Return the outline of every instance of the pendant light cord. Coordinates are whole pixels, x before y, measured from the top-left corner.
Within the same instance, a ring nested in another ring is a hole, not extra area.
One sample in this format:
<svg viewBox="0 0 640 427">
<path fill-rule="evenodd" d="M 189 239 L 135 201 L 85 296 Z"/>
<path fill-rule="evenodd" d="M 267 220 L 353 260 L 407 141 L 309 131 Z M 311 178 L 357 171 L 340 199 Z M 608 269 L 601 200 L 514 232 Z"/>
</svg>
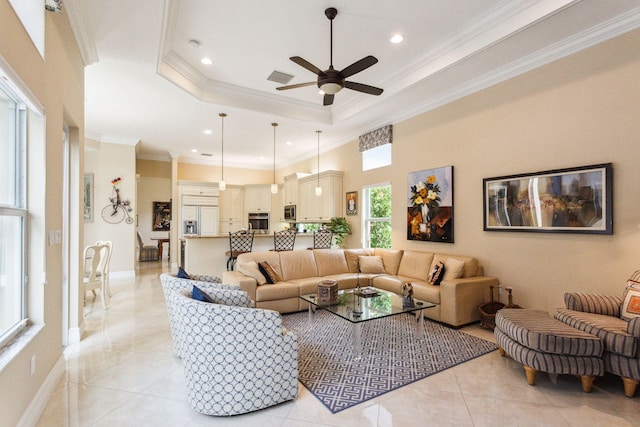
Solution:
<svg viewBox="0 0 640 427">
<path fill-rule="evenodd" d="M 276 184 L 275 171 L 276 151 L 276 128 L 279 124 L 274 122 L 273 124 L 272 122 L 273 130 L 273 180 L 273 184 Z"/>
<path fill-rule="evenodd" d="M 221 169 L 222 181 L 224 181 L 224 118 L 228 115 L 225 113 L 218 113 L 221 118 Z"/>
</svg>

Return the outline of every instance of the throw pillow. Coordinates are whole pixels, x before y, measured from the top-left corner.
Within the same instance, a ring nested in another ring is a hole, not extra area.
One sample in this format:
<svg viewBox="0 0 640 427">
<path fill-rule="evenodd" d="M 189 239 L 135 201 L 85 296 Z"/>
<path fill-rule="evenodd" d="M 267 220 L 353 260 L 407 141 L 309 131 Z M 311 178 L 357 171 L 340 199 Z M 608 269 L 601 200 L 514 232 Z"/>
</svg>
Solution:
<svg viewBox="0 0 640 427">
<path fill-rule="evenodd" d="M 178 278 L 187 279 L 191 279 L 191 278 L 182 267 L 179 267 L 177 275 Z"/>
<path fill-rule="evenodd" d="M 252 261 L 245 263 L 241 263 L 237 265 L 237 270 L 241 273 L 247 276 L 254 278 L 259 286 L 263 285 L 267 283 L 267 279 L 265 277 L 261 272 L 256 261 Z"/>
<path fill-rule="evenodd" d="M 267 261 L 262 262 L 258 263 L 259 270 L 264 276 L 267 284 L 273 284 L 278 282 L 282 280 L 276 271 L 269 265 Z"/>
<path fill-rule="evenodd" d="M 640 283 L 629 279 L 626 289 L 625 289 L 623 301 L 621 309 L 620 314 L 621 319 L 626 320 L 630 320 L 637 317 L 640 317 Z"/>
<path fill-rule="evenodd" d="M 384 274 L 385 272 L 383 262 L 381 256 L 359 256 L 359 264 L 360 272 L 364 273 L 375 274 Z"/>
<path fill-rule="evenodd" d="M 448 257 L 444 263 L 445 270 L 444 273 L 443 280 L 453 279 L 457 279 L 463 276 L 464 270 L 465 262 L 451 257 Z"/>
<path fill-rule="evenodd" d="M 445 271 L 445 265 L 442 261 L 438 261 L 431 272 L 428 278 L 428 282 L 432 285 L 436 286 L 440 285 L 440 284 L 444 277 Z"/>
<path fill-rule="evenodd" d="M 211 303 L 216 303 L 216 302 L 211 296 L 201 289 L 194 285 L 192 291 L 192 298 L 196 300 Z"/>
</svg>

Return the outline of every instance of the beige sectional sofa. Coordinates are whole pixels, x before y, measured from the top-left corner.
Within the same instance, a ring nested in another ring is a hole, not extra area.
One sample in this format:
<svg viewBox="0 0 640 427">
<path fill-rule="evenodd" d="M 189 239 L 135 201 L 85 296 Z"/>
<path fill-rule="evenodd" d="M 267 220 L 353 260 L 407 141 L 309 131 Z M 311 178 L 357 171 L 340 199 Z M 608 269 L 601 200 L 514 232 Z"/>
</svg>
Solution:
<svg viewBox="0 0 640 427">
<path fill-rule="evenodd" d="M 223 272 L 223 283 L 238 285 L 249 294 L 258 308 L 268 308 L 284 313 L 306 310 L 309 306 L 298 296 L 316 292 L 318 283 L 326 279 L 337 280 L 340 289 L 352 289 L 359 282 L 361 286 L 370 285 L 400 294 L 403 282 L 412 282 L 415 298 L 435 303 L 435 307 L 425 310 L 425 317 L 456 327 L 479 320 L 478 307 L 489 299 L 489 287 L 498 285 L 498 278 L 484 276 L 483 266 L 476 258 L 460 255 L 451 255 L 410 250 L 374 249 L 317 249 L 280 252 L 270 251 L 241 254 L 238 258 L 236 271 Z M 268 263 L 282 280 L 274 284 L 258 285 L 256 279 L 242 273 L 244 265 L 249 266 L 252 261 Z M 360 256 L 380 257 L 384 271 L 373 273 L 361 273 Z M 444 277 L 439 286 L 431 285 L 426 278 L 440 260 L 445 263 Z M 455 269 L 446 267 L 456 261 L 464 263 L 459 278 L 451 278 Z"/>
<path fill-rule="evenodd" d="M 403 282 L 411 282 L 414 290 L 414 297 L 434 303 L 435 307 L 425 310 L 425 317 L 456 327 L 479 320 L 478 306 L 489 299 L 489 287 L 498 285 L 498 278 L 484 276 L 483 265 L 475 258 L 467 256 L 442 254 L 410 250 L 374 249 L 317 249 L 280 252 L 252 252 L 239 255 L 235 271 L 224 272 L 222 281 L 226 284 L 239 285 L 255 301 L 256 307 L 272 309 L 284 313 L 306 310 L 309 306 L 298 296 L 316 292 L 318 283 L 326 279 L 336 280 L 340 289 L 352 289 L 359 282 L 361 286 L 369 285 L 401 294 Z M 282 280 L 272 284 L 259 285 L 254 277 L 245 274 L 253 262 L 259 263 L 266 261 Z M 427 280 L 430 272 L 439 261 L 445 262 L 444 280 L 437 286 L 431 285 Z M 368 260 L 382 261 L 383 270 L 375 273 L 362 273 L 361 268 Z M 461 277 L 453 278 L 456 269 Z M 451 264 L 448 272 L 446 264 Z"/>
</svg>

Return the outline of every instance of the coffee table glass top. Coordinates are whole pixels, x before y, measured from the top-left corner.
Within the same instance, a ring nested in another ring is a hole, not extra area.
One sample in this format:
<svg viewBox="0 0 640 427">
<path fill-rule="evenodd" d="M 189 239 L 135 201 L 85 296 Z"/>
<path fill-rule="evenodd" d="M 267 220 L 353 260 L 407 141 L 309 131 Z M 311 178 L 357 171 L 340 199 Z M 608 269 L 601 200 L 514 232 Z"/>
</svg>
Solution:
<svg viewBox="0 0 640 427">
<path fill-rule="evenodd" d="M 354 323 L 364 322 L 369 320 L 418 311 L 424 309 L 434 307 L 435 304 L 413 298 L 414 303 L 414 307 L 404 307 L 402 296 L 391 292 L 375 288 L 367 287 L 369 288 L 361 288 L 362 292 L 371 289 L 376 293 L 371 296 L 358 296 L 355 289 L 338 291 L 337 301 L 331 304 L 325 303 L 318 303 L 316 294 L 309 294 L 300 296 L 300 298 L 310 303 L 313 308 L 322 308 Z"/>
</svg>

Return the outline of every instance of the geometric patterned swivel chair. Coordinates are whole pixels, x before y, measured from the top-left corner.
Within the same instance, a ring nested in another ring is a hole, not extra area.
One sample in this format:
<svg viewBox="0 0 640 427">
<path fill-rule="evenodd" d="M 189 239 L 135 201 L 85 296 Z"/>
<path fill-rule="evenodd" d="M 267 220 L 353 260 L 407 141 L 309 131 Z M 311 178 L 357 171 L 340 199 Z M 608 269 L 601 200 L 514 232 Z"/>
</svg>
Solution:
<svg viewBox="0 0 640 427">
<path fill-rule="evenodd" d="M 197 412 L 208 415 L 227 416 L 251 412 L 294 399 L 298 391 L 298 350 L 296 334 L 283 331 L 281 315 L 276 311 L 203 302 L 192 299 L 190 290 L 183 290 L 170 294 L 179 324 L 179 329 L 184 335 L 182 339 L 182 354 L 189 404 Z"/>
</svg>

